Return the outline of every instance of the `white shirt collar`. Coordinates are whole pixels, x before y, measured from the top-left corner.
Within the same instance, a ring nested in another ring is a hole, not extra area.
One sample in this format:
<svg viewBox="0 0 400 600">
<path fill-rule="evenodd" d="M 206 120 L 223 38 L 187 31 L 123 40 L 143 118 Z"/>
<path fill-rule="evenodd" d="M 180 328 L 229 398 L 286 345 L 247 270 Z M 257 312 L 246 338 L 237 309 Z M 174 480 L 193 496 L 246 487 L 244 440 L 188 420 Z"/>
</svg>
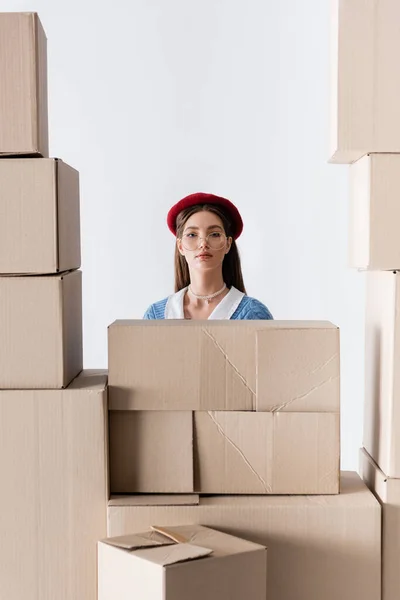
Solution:
<svg viewBox="0 0 400 600">
<path fill-rule="evenodd" d="M 210 320 L 215 320 L 230 319 L 236 310 L 245 294 L 232 286 L 228 293 L 214 309 L 208 318 Z M 183 306 L 184 296 L 188 288 L 186 287 L 175 293 L 169 296 L 166 303 L 164 319 L 185 319 Z"/>
</svg>

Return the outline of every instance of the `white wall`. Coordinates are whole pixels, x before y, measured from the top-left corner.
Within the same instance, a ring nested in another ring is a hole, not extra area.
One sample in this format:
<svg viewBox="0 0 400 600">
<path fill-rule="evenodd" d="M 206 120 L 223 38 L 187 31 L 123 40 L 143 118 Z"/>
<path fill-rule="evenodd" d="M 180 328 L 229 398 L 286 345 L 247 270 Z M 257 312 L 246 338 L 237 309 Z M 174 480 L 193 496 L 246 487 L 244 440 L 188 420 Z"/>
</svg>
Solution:
<svg viewBox="0 0 400 600">
<path fill-rule="evenodd" d="M 277 319 L 329 319 L 342 327 L 342 467 L 355 470 L 362 432 L 364 276 L 347 268 L 347 166 L 327 165 L 329 118 L 329 0 L 249 0 L 246 4 L 238 0 L 113 0 L 67 0 L 0 0 L 0 11 L 38 10 L 48 36 L 51 154 L 64 159 L 81 171 L 84 304 L 85 367 L 107 366 L 106 327 L 116 318 L 140 318 L 149 304 L 172 292 L 174 239 L 164 224 L 168 208 L 183 195 L 201 190 L 228 196 L 239 206 L 246 226 L 240 242 L 247 293 L 265 301 Z"/>
</svg>

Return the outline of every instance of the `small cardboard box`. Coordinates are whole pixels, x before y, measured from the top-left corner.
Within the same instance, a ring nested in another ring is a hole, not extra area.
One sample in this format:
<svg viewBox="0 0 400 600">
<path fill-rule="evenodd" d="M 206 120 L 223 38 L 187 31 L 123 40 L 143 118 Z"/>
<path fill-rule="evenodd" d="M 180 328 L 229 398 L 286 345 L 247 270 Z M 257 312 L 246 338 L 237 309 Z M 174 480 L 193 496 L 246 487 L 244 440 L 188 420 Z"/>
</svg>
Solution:
<svg viewBox="0 0 400 600">
<path fill-rule="evenodd" d="M 80 233 L 79 185 L 79 173 L 59 159 L 45 159 L 25 158 L 0 161 L 0 274 L 48 274 L 80 268 L 81 264 Z"/>
<path fill-rule="evenodd" d="M 382 507 L 382 600 L 398 600 L 400 597 L 400 572 L 399 567 L 400 545 L 400 479 L 396 479 L 387 477 L 364 449 L 360 449 L 360 474 L 370 490 L 371 490 L 379 501 Z"/>
<path fill-rule="evenodd" d="M 329 322 L 307 321 L 234 321 L 132 320 L 117 321 L 109 327 L 109 364 L 110 410 L 202 410 L 322 412 L 338 412 L 340 403 L 339 358 L 339 329 Z"/>
<path fill-rule="evenodd" d="M 188 411 L 109 411 L 110 448 L 110 487 L 116 493 L 185 493 L 194 491 L 193 466 L 193 414 Z"/>
<path fill-rule="evenodd" d="M 366 321 L 365 344 L 365 397 L 363 446 L 382 470 L 389 477 L 400 478 L 400 368 L 400 272 L 369 271 L 366 275 Z"/>
<path fill-rule="evenodd" d="M 343 472 L 341 479 L 341 494 L 326 496 L 278 496 L 274 495 L 242 496 L 200 496 L 194 505 L 186 496 L 182 502 L 180 495 L 164 497 L 160 495 L 142 496 L 128 496 L 110 500 L 108 512 L 108 535 L 112 537 L 125 535 L 135 531 L 143 531 L 155 523 L 161 523 L 167 527 L 187 523 L 198 523 L 244 538 L 268 547 L 268 562 L 267 597 L 276 600 L 381 600 L 381 506 L 356 473 Z"/>
<path fill-rule="evenodd" d="M 36 155 L 48 157 L 48 129 L 47 50 L 47 43 L 46 36 L 37 13 L 20 12 L 22 13 L 0 13 L 0 155 Z"/>
<path fill-rule="evenodd" d="M 0 465 L 2 492 L 0 496 L 0 596 L 2 600 L 97 600 L 97 568 L 96 545 L 99 539 L 106 537 L 108 488 L 107 459 L 107 373 L 103 371 L 84 371 L 64 390 L 0 390 Z"/>
<path fill-rule="evenodd" d="M 266 588 L 267 574 L 267 551 L 265 547 L 215 530 L 197 525 L 188 525 L 175 527 L 155 527 L 144 533 L 108 539 L 98 543 L 98 600 L 130 600 L 137 597 L 143 600 L 265 600 L 267 596 Z"/>
<path fill-rule="evenodd" d="M 110 411 L 110 480 L 112 493 L 185 493 L 196 492 L 206 494 L 337 494 L 339 490 L 340 426 L 338 413 L 317 413 L 206 411 L 192 413 L 187 411 Z"/>
<path fill-rule="evenodd" d="M 400 269 L 400 238 L 398 225 L 400 221 L 400 205 L 399 201 L 400 187 L 400 154 L 369 154 L 350 166 L 350 228 L 349 245 L 350 265 L 355 268 L 384 271 L 389 270 Z"/>
<path fill-rule="evenodd" d="M 66 387 L 82 369 L 82 275 L 80 271 L 72 271 L 55 275 L 41 276 L 0 276 L 0 389 L 54 389 Z"/>
<path fill-rule="evenodd" d="M 331 33 L 331 91 L 332 95 L 331 112 L 331 146 L 330 150 L 331 162 L 342 163 L 352 163 L 368 153 L 400 152 L 400 114 L 398 108 L 398 99 L 400 95 L 400 65 L 398 58 L 400 51 L 400 38 L 398 25 L 400 18 L 400 3 L 396 0 L 332 0 Z"/>
</svg>

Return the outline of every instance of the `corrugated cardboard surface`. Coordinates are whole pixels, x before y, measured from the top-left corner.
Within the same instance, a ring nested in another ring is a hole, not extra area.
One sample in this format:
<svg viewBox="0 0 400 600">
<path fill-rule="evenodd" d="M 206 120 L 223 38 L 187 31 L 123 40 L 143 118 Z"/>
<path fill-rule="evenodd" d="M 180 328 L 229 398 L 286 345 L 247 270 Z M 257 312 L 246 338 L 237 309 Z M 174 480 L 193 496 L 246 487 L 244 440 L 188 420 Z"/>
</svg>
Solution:
<svg viewBox="0 0 400 600">
<path fill-rule="evenodd" d="M 48 112 L 47 89 L 47 42 L 44 30 L 36 13 L 0 13 L 0 154 L 9 155 L 35 155 L 48 156 Z"/>
<path fill-rule="evenodd" d="M 365 370 L 364 447 L 387 476 L 400 478 L 400 374 L 398 366 L 400 359 L 400 274 L 389 272 L 367 272 L 366 305 Z"/>
<path fill-rule="evenodd" d="M 193 429 L 193 414 L 188 411 L 110 411 L 110 476 L 112 493 L 176 493 L 194 492 L 209 494 L 337 494 L 339 490 L 340 427 L 339 413 L 268 413 L 224 411 L 195 412 Z"/>
<path fill-rule="evenodd" d="M 256 600 L 266 600 L 267 555 L 265 547 L 198 525 L 160 529 L 170 537 L 158 534 L 155 539 L 153 531 L 116 539 L 108 539 L 99 543 L 99 600 L 111 600 L 117 597 L 122 600 L 139 597 L 154 600 L 188 600 L 242 600 L 247 597 Z M 171 538 L 183 540 L 179 543 L 171 543 Z"/>
<path fill-rule="evenodd" d="M 116 321 L 109 329 L 110 409 L 118 410 L 272 410 L 337 412 L 339 407 L 339 330 L 328 322 L 274 321 L 206 321 L 193 323 L 189 321 L 170 320 L 150 321 Z"/>
<path fill-rule="evenodd" d="M 400 238 L 398 230 L 398 224 L 400 220 L 400 206 L 398 200 L 400 189 L 400 154 L 369 154 L 350 166 L 350 200 L 351 208 L 350 231 L 350 263 L 352 267 L 363 269 L 384 270 L 400 269 Z"/>
<path fill-rule="evenodd" d="M 400 572 L 399 567 L 400 545 L 400 479 L 396 479 L 388 478 L 379 468 L 366 451 L 363 448 L 360 452 L 360 472 L 362 477 L 369 488 L 373 492 L 380 502 L 382 507 L 382 600 L 397 600 L 400 596 Z"/>
<path fill-rule="evenodd" d="M 120 495 L 113 495 L 112 499 L 109 500 L 109 506 L 125 506 L 132 501 L 134 506 L 143 505 L 147 506 L 152 505 L 163 505 L 167 504 L 176 505 L 197 505 L 199 502 L 199 494 L 173 494 L 169 495 L 163 494 L 138 494 L 134 496 Z"/>
<path fill-rule="evenodd" d="M 0 389 L 50 389 L 66 387 L 82 369 L 82 284 L 80 271 L 73 271 L 57 275 L 21 277 L 0 277 L 0 329 L 1 333 L 0 354 Z"/>
<path fill-rule="evenodd" d="M 381 510 L 379 504 L 360 479 L 355 473 L 342 473 L 341 494 L 332 496 L 269 496 L 201 497 L 198 506 L 109 506 L 108 536 L 117 536 L 143 530 L 154 524 L 165 526 L 196 523 L 222 530 L 268 547 L 268 598 L 275 600 L 352 600 L 359 598 L 365 600 L 380 600 L 380 581 L 381 541 L 380 534 Z"/>
<path fill-rule="evenodd" d="M 46 274 L 79 268 L 81 263 L 80 240 L 79 173 L 60 160 L 25 158 L 0 161 L 0 274 Z"/>
<path fill-rule="evenodd" d="M 131 492 L 152 493 L 167 492 L 184 493 L 193 491 L 193 438 L 192 413 L 175 411 L 110 411 L 109 421 L 110 433 L 110 480 L 111 490 L 118 493 Z"/>
<path fill-rule="evenodd" d="M 400 97 L 400 67 L 397 59 L 400 49 L 400 39 L 398 27 L 400 16 L 400 4 L 395 0 L 334 0 L 333 6 L 332 77 L 332 111 L 335 116 L 333 121 L 331 147 L 332 162 L 353 162 L 369 152 L 400 152 L 400 116 L 398 111 L 396 98 Z"/>
<path fill-rule="evenodd" d="M 317 322 L 311 325 L 298 323 L 286 328 L 271 327 L 257 331 L 256 337 L 257 359 L 257 398 L 256 407 L 258 411 L 321 412 L 338 412 L 340 407 L 340 342 L 339 329 L 330 323 Z"/>
<path fill-rule="evenodd" d="M 0 391 L 0 465 L 1 479 L 0 516 L 0 597 L 5 600 L 96 600 L 96 542 L 106 535 L 107 487 L 107 414 L 106 373 L 89 371 L 81 374 L 67 390 Z"/>
<path fill-rule="evenodd" d="M 325 413 L 195 412 L 195 445 L 196 457 L 195 490 L 207 494 L 323 494 L 335 494 L 339 492 L 339 415 Z"/>
</svg>

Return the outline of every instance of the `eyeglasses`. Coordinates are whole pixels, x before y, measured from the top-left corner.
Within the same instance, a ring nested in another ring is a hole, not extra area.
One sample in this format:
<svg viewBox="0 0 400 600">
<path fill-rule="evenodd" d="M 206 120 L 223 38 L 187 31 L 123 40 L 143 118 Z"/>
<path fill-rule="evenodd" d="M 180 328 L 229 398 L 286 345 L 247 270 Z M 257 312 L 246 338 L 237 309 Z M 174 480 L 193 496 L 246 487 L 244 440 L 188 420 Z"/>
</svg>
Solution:
<svg viewBox="0 0 400 600">
<path fill-rule="evenodd" d="M 205 240 L 207 245 L 212 249 L 217 250 L 221 249 L 225 246 L 227 239 L 226 235 L 224 233 L 217 231 L 211 232 L 204 238 L 200 237 L 197 233 L 191 232 L 184 234 L 181 239 L 183 247 L 187 250 L 195 250 L 199 248 L 201 244 L 201 240 Z"/>
</svg>

